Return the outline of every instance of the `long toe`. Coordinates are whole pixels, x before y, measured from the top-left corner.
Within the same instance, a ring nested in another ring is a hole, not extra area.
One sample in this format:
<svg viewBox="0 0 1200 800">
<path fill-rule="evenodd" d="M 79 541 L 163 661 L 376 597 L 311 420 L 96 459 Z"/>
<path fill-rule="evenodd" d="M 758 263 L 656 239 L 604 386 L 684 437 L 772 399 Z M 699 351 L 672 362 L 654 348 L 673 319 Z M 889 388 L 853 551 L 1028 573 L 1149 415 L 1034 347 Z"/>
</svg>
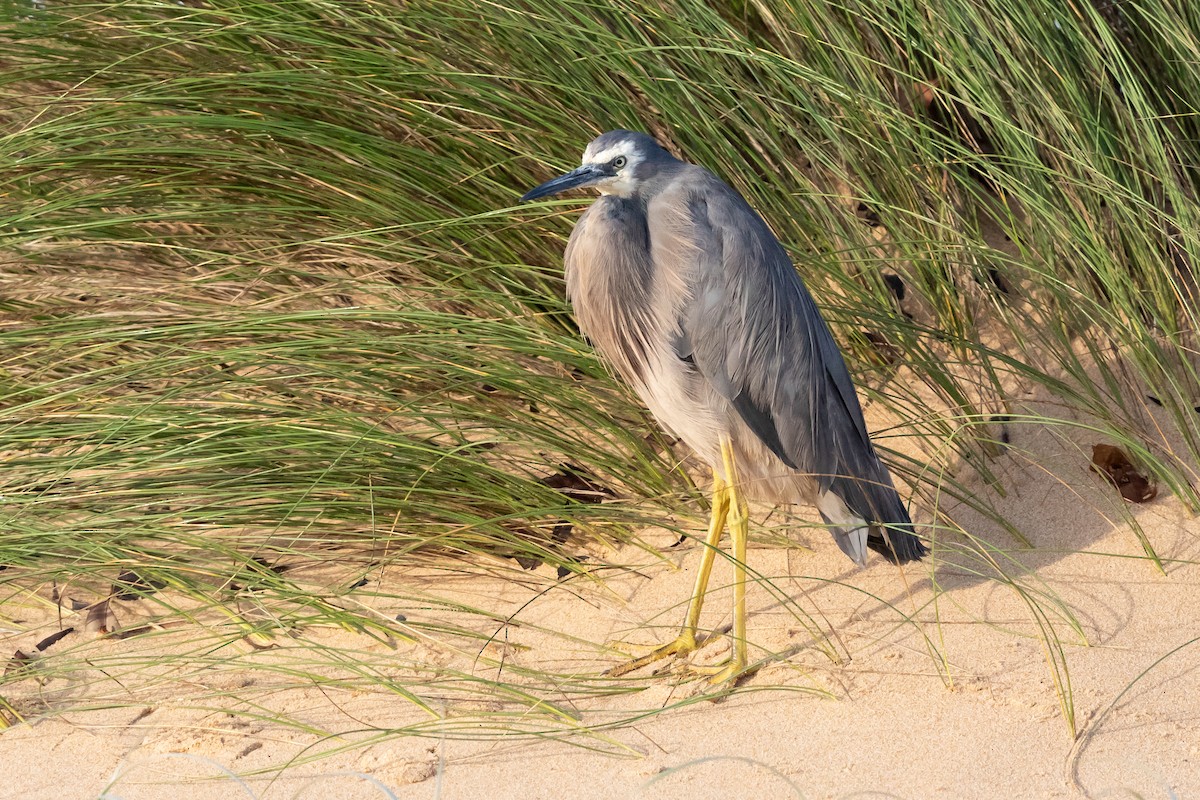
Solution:
<svg viewBox="0 0 1200 800">
<path fill-rule="evenodd" d="M 668 658 L 673 657 L 685 656 L 693 652 L 701 645 L 693 634 L 683 633 L 673 641 L 653 649 L 647 654 L 611 668 L 603 674 L 610 677 L 619 677 Z"/>
</svg>

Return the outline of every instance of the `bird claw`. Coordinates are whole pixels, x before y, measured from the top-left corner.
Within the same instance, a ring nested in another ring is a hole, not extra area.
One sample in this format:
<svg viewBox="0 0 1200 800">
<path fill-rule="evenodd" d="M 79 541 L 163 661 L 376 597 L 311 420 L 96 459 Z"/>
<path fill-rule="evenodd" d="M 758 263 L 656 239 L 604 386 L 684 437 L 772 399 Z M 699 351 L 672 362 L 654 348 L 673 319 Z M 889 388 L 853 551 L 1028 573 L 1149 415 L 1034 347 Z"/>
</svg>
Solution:
<svg viewBox="0 0 1200 800">
<path fill-rule="evenodd" d="M 685 632 L 672 641 L 653 649 L 644 655 L 606 670 L 603 674 L 609 677 L 619 677 L 664 659 L 674 656 L 685 656 L 697 650 L 709 641 L 698 642 L 694 634 Z"/>
<path fill-rule="evenodd" d="M 657 662 L 673 657 L 678 659 L 698 651 L 723 638 L 714 634 L 698 641 L 694 635 L 684 633 L 672 641 L 653 649 L 641 656 L 606 670 L 603 674 L 608 677 L 620 677 Z M 653 674 L 673 673 L 682 677 L 705 678 L 709 685 L 734 687 L 742 678 L 756 671 L 757 667 L 750 667 L 743 661 L 738 659 L 736 652 L 714 664 L 684 664 L 675 669 L 667 666 Z"/>
<path fill-rule="evenodd" d="M 693 667 L 689 671 L 699 676 L 707 677 L 707 681 L 710 686 L 732 688 L 743 678 L 755 671 L 743 663 L 738 663 L 736 659 L 731 658 L 722 664 L 709 667 Z"/>
</svg>

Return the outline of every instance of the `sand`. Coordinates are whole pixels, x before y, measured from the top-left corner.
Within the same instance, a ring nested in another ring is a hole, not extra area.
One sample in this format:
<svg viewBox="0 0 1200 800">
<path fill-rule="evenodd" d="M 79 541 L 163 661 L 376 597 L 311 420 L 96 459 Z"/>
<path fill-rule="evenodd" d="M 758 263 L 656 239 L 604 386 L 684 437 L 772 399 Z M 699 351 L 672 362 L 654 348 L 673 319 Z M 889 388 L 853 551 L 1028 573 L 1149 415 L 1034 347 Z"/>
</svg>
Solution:
<svg viewBox="0 0 1200 800">
<path fill-rule="evenodd" d="M 1023 585 L 1059 597 L 1075 614 L 1080 631 L 1051 616 L 1067 666 L 1079 738 L 1071 738 L 1037 621 L 1025 600 L 1002 581 L 981 576 L 951 536 L 931 562 L 899 571 L 876 558 L 866 570 L 853 569 L 823 532 L 801 529 L 793 535 L 811 549 L 752 544 L 748 562 L 818 622 L 827 647 L 780 598 L 755 584 L 748 593 L 754 658 L 777 654 L 732 697 L 689 703 L 597 736 L 548 741 L 489 736 L 478 740 L 398 735 L 308 763 L 290 763 L 321 738 L 264 720 L 190 708 L 172 697 L 188 685 L 164 682 L 145 705 L 75 711 L 15 726 L 0 736 L 1 796 L 160 798 L 627 798 L 913 798 L 1190 797 L 1200 792 L 1200 524 L 1166 491 L 1149 504 L 1128 506 L 1086 466 L 1092 437 L 1080 432 L 1070 440 L 1017 428 L 1012 452 L 996 459 L 1006 494 L 1000 505 L 1036 545 L 1027 550 L 963 509 L 956 517 L 966 528 L 982 530 L 1026 569 Z M 606 588 L 581 579 L 557 585 L 551 569 L 541 566 L 526 585 L 477 575 L 444 582 L 443 589 L 522 623 L 504 630 L 492 649 L 511 645 L 505 664 L 597 674 L 620 658 L 537 629 L 541 626 L 594 641 L 666 639 L 679 622 L 699 555 L 698 544 L 684 543 L 657 563 L 635 549 L 612 556 L 641 566 L 607 579 Z M 394 695 L 313 687 L 263 693 L 264 706 L 340 731 L 421 718 Z M 698 684 L 647 671 L 629 682 L 641 691 L 576 703 L 581 720 L 594 724 L 686 700 Z M 421 645 L 398 644 L 396 658 L 442 657 L 450 666 L 495 677 L 497 666 Z M 722 588 L 711 595 L 702 624 L 710 630 L 728 621 L 730 592 Z M 1166 561 L 1165 576 L 1146 560 L 1124 514 L 1130 513 Z M 362 649 L 361 637 L 331 631 L 324 643 Z M 6 637 L 11 650 L 46 634 L 39 630 Z M 717 661 L 727 645 L 719 640 L 695 659 Z M 727 566 L 719 563 L 715 585 L 728 583 Z M 666 546 L 672 537 L 650 533 L 647 538 Z"/>
</svg>

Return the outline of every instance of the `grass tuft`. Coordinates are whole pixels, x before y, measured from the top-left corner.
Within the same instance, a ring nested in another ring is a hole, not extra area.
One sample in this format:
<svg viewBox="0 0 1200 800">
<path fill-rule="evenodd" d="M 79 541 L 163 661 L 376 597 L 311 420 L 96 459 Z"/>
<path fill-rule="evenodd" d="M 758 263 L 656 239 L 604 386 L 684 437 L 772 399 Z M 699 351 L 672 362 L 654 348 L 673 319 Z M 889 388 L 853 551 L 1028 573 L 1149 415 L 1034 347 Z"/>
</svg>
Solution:
<svg viewBox="0 0 1200 800">
<path fill-rule="evenodd" d="M 7 2 L 0 32 L 0 264 L 6 289 L 0 301 L 0 621 L 15 637 L 80 609 L 100 627 L 138 618 L 137 633 L 170 643 L 165 670 L 149 652 L 111 638 L 57 646 L 0 678 L 0 719 L 11 721 L 76 707 L 75 695 L 36 691 L 86 670 L 97 704 L 144 702 L 144 694 L 109 695 L 106 681 L 147 686 L 205 669 L 248 670 L 282 686 L 367 687 L 402 697 L 430 718 L 402 732 L 556 735 L 593 730 L 566 699 L 634 690 L 628 685 L 526 667 L 491 680 L 396 657 L 396 646 L 487 651 L 498 611 L 404 582 L 412 568 L 536 583 L 521 566 L 544 564 L 602 586 L 612 544 L 633 542 L 646 524 L 692 529 L 698 500 L 680 455 L 580 339 L 562 295 L 561 251 L 580 202 L 514 208 L 519 193 L 565 166 L 599 130 L 638 127 L 730 181 L 769 220 L 826 310 L 876 414 L 896 420 L 878 441 L 923 512 L 936 551 L 1011 589 L 1027 604 L 1073 734 L 1068 646 L 1084 637 L 1070 610 L 1010 554 L 1038 543 L 997 508 L 1010 431 L 1051 428 L 1065 439 L 1078 430 L 1116 445 L 1195 511 L 1198 455 L 1196 329 L 1198 42 L 1196 14 L 1185 4 L 941 3 L 936 14 L 904 3 L 722 4 L 233 1 Z M 362 653 L 321 646 L 316 632 L 332 626 L 362 635 Z M 219 688 L 214 696 L 251 714 L 273 715 L 256 700 Z M 938 638 L 921 634 L 939 671 L 950 675 Z M 561 490 L 580 475 L 602 504 Z M 1135 528 L 1148 563 L 1166 569 L 1152 542 Z"/>
</svg>

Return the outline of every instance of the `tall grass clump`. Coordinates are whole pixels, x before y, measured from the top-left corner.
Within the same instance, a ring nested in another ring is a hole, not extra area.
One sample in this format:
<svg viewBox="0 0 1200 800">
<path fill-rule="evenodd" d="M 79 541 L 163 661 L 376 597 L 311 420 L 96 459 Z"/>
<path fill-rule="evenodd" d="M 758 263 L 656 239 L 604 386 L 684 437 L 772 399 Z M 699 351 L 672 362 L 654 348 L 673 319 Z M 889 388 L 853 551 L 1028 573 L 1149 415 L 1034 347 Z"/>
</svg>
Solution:
<svg viewBox="0 0 1200 800">
<path fill-rule="evenodd" d="M 197 2 L 6 2 L 0 28 L 0 255 L 4 268 L 0 329 L 0 566 L 4 601 L 95 607 L 116 592 L 158 603 L 151 629 L 188 614 L 228 640 L 278 638 L 329 623 L 364 632 L 380 642 L 480 637 L 487 609 L 449 605 L 467 621 L 453 629 L 363 608 L 348 599 L 360 580 L 395 566 L 522 571 L 515 560 L 601 576 L 590 541 L 629 541 L 635 527 L 696 506 L 688 478 L 667 440 L 581 342 L 561 293 L 561 250 L 578 203 L 516 209 L 519 193 L 569 164 L 599 130 L 641 128 L 730 181 L 769 219 L 827 312 L 866 393 L 903 423 L 879 440 L 897 474 L 909 479 L 938 548 L 1023 591 L 1043 632 L 1062 694 L 1070 698 L 1058 629 L 1071 612 L 1026 582 L 1006 551 L 1029 541 L 974 489 L 967 473 L 992 482 L 998 424 L 1082 426 L 1120 444 L 1193 509 L 1197 453 L 1195 340 L 1197 13 L 1185 4 L 939 3 L 936 12 L 913 2 L 755 3 Z M 381 680 L 437 717 L 447 696 L 424 677 L 380 678 L 314 655 L 308 672 L 353 684 Z M 1014 535 L 973 541 L 951 533 L 963 503 Z M 546 712 L 532 672 L 518 689 L 501 681 L 474 688 Z M 608 502 L 587 504 L 554 488 L 552 477 L 580 473 Z M 574 717 L 553 709 L 550 724 L 574 727 Z M 400 603 L 436 602 L 428 587 Z"/>
</svg>

